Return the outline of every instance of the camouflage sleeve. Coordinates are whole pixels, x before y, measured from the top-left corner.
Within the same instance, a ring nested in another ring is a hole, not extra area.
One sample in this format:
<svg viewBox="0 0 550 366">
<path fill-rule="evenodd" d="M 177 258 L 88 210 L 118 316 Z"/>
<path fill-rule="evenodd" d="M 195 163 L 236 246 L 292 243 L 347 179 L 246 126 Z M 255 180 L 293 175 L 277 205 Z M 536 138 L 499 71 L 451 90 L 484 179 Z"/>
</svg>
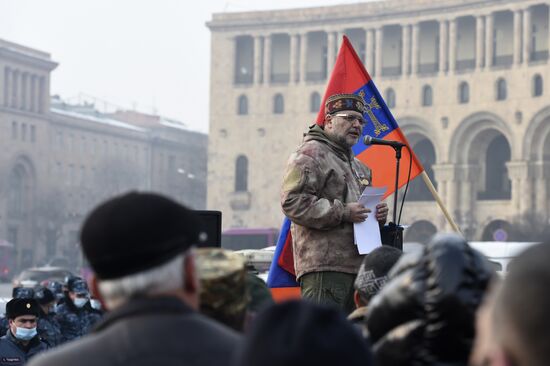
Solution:
<svg viewBox="0 0 550 366">
<path fill-rule="evenodd" d="M 293 222 L 299 225 L 320 230 L 328 230 L 349 219 L 350 214 L 349 210 L 344 203 L 338 200 L 331 201 L 325 198 L 319 197 L 319 193 L 322 188 L 323 182 L 323 177 L 318 164 L 310 156 L 304 155 L 293 155 L 290 159 L 283 181 L 281 200 L 282 209 L 285 215 Z"/>
</svg>

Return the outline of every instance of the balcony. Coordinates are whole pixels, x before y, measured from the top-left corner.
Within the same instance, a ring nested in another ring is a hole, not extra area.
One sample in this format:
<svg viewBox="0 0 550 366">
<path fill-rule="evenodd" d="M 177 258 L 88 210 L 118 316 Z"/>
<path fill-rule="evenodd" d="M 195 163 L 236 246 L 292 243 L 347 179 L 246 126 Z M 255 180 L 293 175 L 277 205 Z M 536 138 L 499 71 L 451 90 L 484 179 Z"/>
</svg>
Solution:
<svg viewBox="0 0 550 366">
<path fill-rule="evenodd" d="M 233 210 L 239 211 L 246 210 L 250 209 L 251 203 L 251 193 L 247 191 L 241 191 L 237 192 L 233 192 L 230 194 L 229 201 L 230 205 Z"/>
<path fill-rule="evenodd" d="M 290 74 L 288 73 L 272 73 L 271 76 L 271 82 L 276 83 L 288 83 L 290 79 Z"/>
<path fill-rule="evenodd" d="M 463 60 L 457 60 L 456 63 L 456 70 L 459 71 L 467 70 L 476 68 L 475 67 L 475 59 L 467 59 Z"/>
<path fill-rule="evenodd" d="M 435 63 L 424 63 L 419 65 L 419 74 L 432 74 L 437 72 L 439 68 L 439 64 L 437 62 Z"/>
<path fill-rule="evenodd" d="M 315 81 L 317 82 L 326 80 L 326 71 L 308 71 L 306 74 L 306 81 Z"/>
<path fill-rule="evenodd" d="M 237 74 L 235 77 L 235 84 L 242 84 L 240 85 L 247 84 L 252 84 L 253 82 L 253 75 L 251 74 Z"/>
<path fill-rule="evenodd" d="M 543 61 L 548 60 L 549 53 L 548 50 L 543 50 L 541 51 L 535 51 L 531 53 L 530 58 L 531 56 L 530 61 Z"/>
<path fill-rule="evenodd" d="M 499 66 L 508 67 L 512 65 L 513 63 L 513 55 L 511 54 L 509 55 L 505 55 L 495 56 L 494 59 L 494 66 Z"/>
<path fill-rule="evenodd" d="M 382 70 L 382 76 L 397 76 L 401 75 L 401 66 L 396 66 L 394 67 L 383 67 Z"/>
<path fill-rule="evenodd" d="M 482 191 L 477 193 L 477 196 L 478 200 L 510 200 L 511 198 L 511 191 L 509 190 L 501 191 L 503 190 L 492 190 L 490 191 Z"/>
</svg>

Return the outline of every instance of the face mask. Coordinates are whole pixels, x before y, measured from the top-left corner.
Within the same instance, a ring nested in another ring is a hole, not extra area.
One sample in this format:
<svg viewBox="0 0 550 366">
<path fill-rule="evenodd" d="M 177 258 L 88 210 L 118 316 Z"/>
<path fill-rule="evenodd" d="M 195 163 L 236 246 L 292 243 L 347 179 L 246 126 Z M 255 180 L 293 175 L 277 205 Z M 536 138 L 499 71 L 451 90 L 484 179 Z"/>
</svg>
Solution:
<svg viewBox="0 0 550 366">
<path fill-rule="evenodd" d="M 101 310 L 101 305 L 100 301 L 95 299 L 91 299 L 90 302 L 91 307 L 96 310 Z"/>
<path fill-rule="evenodd" d="M 37 331 L 36 327 L 30 329 L 24 328 L 16 327 L 16 332 L 15 337 L 20 340 L 27 341 L 31 340 L 33 337 L 37 335 Z"/>
<path fill-rule="evenodd" d="M 74 302 L 73 300 L 74 305 L 78 308 L 82 308 L 88 301 L 88 299 L 86 298 L 75 298 Z"/>
</svg>

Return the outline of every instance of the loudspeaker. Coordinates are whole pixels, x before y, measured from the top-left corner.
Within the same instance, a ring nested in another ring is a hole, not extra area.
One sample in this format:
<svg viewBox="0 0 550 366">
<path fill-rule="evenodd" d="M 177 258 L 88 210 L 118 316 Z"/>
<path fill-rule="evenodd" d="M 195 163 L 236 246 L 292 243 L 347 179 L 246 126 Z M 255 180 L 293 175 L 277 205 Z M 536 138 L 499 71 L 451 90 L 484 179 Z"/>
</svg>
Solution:
<svg viewBox="0 0 550 366">
<path fill-rule="evenodd" d="M 216 247 L 221 248 L 222 219 L 222 215 L 221 211 L 197 210 L 195 211 L 201 219 L 202 224 L 200 237 L 201 241 L 195 245 L 198 247 Z"/>
</svg>

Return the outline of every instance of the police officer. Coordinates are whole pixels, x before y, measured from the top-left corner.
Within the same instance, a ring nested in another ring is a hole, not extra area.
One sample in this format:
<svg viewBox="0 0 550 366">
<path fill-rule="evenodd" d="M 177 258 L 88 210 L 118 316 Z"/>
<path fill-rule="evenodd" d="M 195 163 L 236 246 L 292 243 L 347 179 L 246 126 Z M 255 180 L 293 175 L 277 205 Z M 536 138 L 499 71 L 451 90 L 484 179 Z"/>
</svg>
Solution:
<svg viewBox="0 0 550 366">
<path fill-rule="evenodd" d="M 57 313 L 55 318 L 59 324 L 64 341 L 69 341 L 78 338 L 87 333 L 99 318 L 97 315 L 92 313 L 86 305 L 89 301 L 89 292 L 87 284 L 82 278 L 76 277 L 69 280 L 67 284 L 68 291 L 62 304 L 58 306 Z"/>
<path fill-rule="evenodd" d="M 55 317 L 56 315 L 53 309 L 56 302 L 56 299 L 52 291 L 47 288 L 41 286 L 35 289 L 35 298 L 40 307 L 40 315 L 38 321 L 37 330 L 40 336 L 50 347 L 54 347 L 62 343 L 63 339 L 60 327 Z"/>
<path fill-rule="evenodd" d="M 12 298 L 32 299 L 34 296 L 34 291 L 32 288 L 19 286 L 12 289 Z M 7 333 L 9 326 L 8 317 L 4 314 L 0 319 L 0 337 L 5 335 Z"/>
<path fill-rule="evenodd" d="M 0 338 L 0 364 L 23 365 L 32 357 L 38 353 L 47 349 L 49 347 L 40 338 L 37 332 L 37 323 L 39 312 L 39 306 L 35 299 L 23 299 L 15 298 L 6 303 L 6 314 L 9 321 L 9 329 L 6 335 Z"/>
</svg>

